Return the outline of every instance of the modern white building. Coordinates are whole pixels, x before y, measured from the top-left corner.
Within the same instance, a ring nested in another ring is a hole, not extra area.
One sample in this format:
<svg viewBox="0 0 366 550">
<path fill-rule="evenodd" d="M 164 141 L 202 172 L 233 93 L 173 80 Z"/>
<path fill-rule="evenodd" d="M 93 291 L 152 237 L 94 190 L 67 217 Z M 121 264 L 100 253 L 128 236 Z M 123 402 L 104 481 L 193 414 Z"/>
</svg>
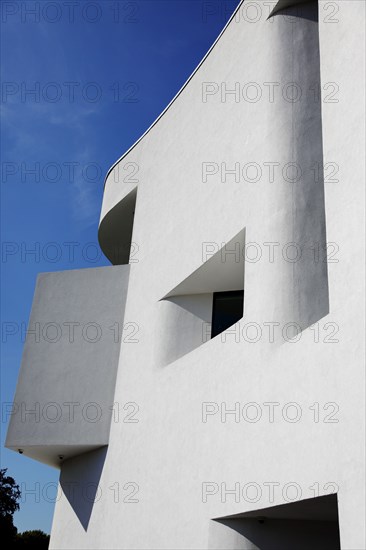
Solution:
<svg viewBox="0 0 366 550">
<path fill-rule="evenodd" d="M 364 50 L 364 2 L 359 0 L 323 1 L 242 1 L 214 45 L 173 101 L 136 144 L 116 162 L 107 175 L 99 231 L 100 246 L 114 266 L 39 275 L 29 326 L 40 329 L 41 339 L 28 334 L 6 443 L 8 448 L 60 469 L 60 488 L 51 535 L 51 549 L 157 549 L 365 550 L 365 491 L 364 240 Z"/>
</svg>

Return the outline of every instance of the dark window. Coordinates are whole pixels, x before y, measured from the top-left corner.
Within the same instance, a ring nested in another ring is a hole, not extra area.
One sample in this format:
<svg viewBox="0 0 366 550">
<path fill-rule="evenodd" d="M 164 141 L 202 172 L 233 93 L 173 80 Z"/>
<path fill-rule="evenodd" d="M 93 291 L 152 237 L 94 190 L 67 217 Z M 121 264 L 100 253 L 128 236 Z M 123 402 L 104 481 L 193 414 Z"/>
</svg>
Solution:
<svg viewBox="0 0 366 550">
<path fill-rule="evenodd" d="M 244 290 L 237 290 L 239 291 L 218 292 L 213 294 L 212 326 L 211 331 L 211 338 L 213 338 L 234 324 L 243 317 L 243 310 Z"/>
</svg>

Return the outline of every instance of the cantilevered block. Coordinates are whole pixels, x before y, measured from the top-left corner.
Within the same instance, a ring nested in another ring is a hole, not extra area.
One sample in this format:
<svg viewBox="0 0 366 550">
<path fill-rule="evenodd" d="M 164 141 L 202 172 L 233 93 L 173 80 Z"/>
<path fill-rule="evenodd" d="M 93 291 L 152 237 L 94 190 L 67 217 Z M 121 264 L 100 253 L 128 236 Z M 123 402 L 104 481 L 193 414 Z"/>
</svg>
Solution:
<svg viewBox="0 0 366 550">
<path fill-rule="evenodd" d="M 17 388 L 11 412 L 11 418 L 6 441 L 6 446 L 47 464 L 58 466 L 63 460 L 108 444 L 116 378 L 120 349 L 129 273 L 129 266 L 116 266 L 41 274 L 38 278 L 35 293 Z"/>
</svg>

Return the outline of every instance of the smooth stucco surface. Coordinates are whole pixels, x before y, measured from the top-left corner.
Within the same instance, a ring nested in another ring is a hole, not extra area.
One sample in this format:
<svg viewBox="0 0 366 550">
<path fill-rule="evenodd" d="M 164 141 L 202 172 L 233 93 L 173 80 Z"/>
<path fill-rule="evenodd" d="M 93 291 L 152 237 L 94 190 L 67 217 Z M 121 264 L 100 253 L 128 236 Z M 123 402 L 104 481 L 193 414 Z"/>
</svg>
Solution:
<svg viewBox="0 0 366 550">
<path fill-rule="evenodd" d="M 125 318 L 139 326 L 134 343 L 122 342 L 114 395 L 121 408 L 133 402 L 136 413 L 131 423 L 123 415 L 111 425 L 108 447 L 66 461 L 62 468 L 60 490 L 65 480 L 77 481 L 79 493 L 87 484 L 97 484 L 101 494 L 92 506 L 78 496 L 75 502 L 67 495 L 57 501 L 51 537 L 51 549 L 199 549 L 258 548 L 244 535 L 212 520 L 287 504 L 286 487 L 295 483 L 299 488 L 294 501 L 337 492 L 341 550 L 364 550 L 364 428 L 365 421 L 363 345 L 364 337 L 364 242 L 362 230 L 364 195 L 364 134 L 360 125 L 364 101 L 364 2 L 349 0 L 331 3 L 340 8 L 333 18 L 327 2 L 320 0 L 318 22 L 316 3 L 303 3 L 300 12 L 280 11 L 268 20 L 268 7 L 254 24 L 239 15 L 243 2 L 213 49 L 166 112 L 107 175 L 102 209 L 99 242 L 125 243 L 130 229 L 117 213 L 126 210 L 137 186 L 132 238 L 137 247 L 130 268 Z M 208 342 L 199 342 L 198 329 L 209 317 L 213 284 L 226 282 L 225 260 L 221 277 L 213 278 L 206 252 L 208 243 L 215 252 L 241 234 L 243 246 L 254 245 L 232 273 L 244 274 L 244 318 L 233 328 Z M 231 168 L 255 163 L 261 167 L 261 177 L 254 183 L 220 171 L 203 179 L 203 163 Z M 297 531 L 319 541 L 318 525 L 300 523 L 288 531 L 285 519 L 278 532 L 290 535 L 282 550 L 293 549 Z M 238 84 L 256 83 L 263 94 L 256 102 L 221 94 L 223 89 L 232 90 Z M 138 182 L 122 183 L 118 177 L 127 161 L 138 166 Z M 291 184 L 282 170 L 293 161 L 301 168 L 301 179 Z M 298 102 L 288 101 L 281 92 L 293 82 L 303 91 Z M 303 251 L 296 263 L 282 253 L 293 242 Z M 242 413 L 250 402 L 261 416 L 250 422 Z M 257 499 L 242 496 L 247 484 L 261 489 Z M 245 331 L 249 324 L 260 329 L 258 340 Z M 288 404 L 295 404 L 296 422 L 287 418 Z M 295 322 L 300 330 L 296 338 L 285 328 Z M 269 421 L 268 406 L 275 403 L 275 420 Z M 277 163 L 274 179 L 269 176 L 268 163 Z M 211 414 L 203 422 L 202 411 L 209 402 Z M 249 519 L 249 533 L 257 533 L 259 527 Z M 273 102 L 269 97 L 268 83 L 275 83 Z M 209 287 L 202 286 L 201 273 L 212 281 Z M 259 547 L 266 550 L 271 539 L 266 537 Z M 338 168 L 336 183 L 331 178 L 333 166 Z M 269 338 L 269 325 L 276 326 L 273 339 Z M 257 261 L 252 261 L 254 249 L 261 253 Z M 212 93 L 202 98 L 208 82 Z M 275 247 L 274 259 L 269 254 L 270 246 Z M 317 165 L 320 177 L 313 177 Z"/>
<path fill-rule="evenodd" d="M 22 449 L 25 455 L 59 468 L 63 462 L 71 457 L 107 444 L 112 413 L 114 390 L 120 350 L 120 339 L 116 338 L 115 326 L 117 322 L 122 335 L 125 303 L 128 285 L 129 266 L 88 269 L 42 274 L 38 277 L 19 378 L 6 443 L 8 447 L 15 450 Z"/>
</svg>

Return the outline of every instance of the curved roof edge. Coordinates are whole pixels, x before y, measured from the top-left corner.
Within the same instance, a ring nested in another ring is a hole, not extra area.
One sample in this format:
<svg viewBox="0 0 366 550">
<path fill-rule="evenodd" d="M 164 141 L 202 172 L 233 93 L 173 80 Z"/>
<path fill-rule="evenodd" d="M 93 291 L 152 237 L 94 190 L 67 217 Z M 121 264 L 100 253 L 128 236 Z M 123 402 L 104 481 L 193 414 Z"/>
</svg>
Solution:
<svg viewBox="0 0 366 550">
<path fill-rule="evenodd" d="M 137 145 L 150 131 L 157 123 L 163 116 L 180 95 L 207 58 L 210 54 L 228 27 L 236 15 L 241 6 L 246 0 L 240 0 L 238 5 L 220 33 L 212 45 L 199 63 L 185 82 L 169 103 L 142 135 L 134 142 L 130 148 L 117 159 L 109 169 L 105 177 L 104 186 L 109 175 L 118 163 L 132 151 Z"/>
<path fill-rule="evenodd" d="M 242 5 L 246 0 L 240 0 L 232 15 L 231 16 L 218 36 L 202 59 L 182 86 L 162 112 L 158 116 L 142 135 L 130 146 L 128 150 L 119 157 L 108 170 L 104 182 L 104 188 L 109 175 L 118 163 L 132 151 L 138 144 L 144 138 L 163 116 L 180 95 L 210 54 L 240 9 Z M 273 10 L 271 12 L 268 17 L 269 18 L 279 11 L 292 5 L 304 3 L 311 0 L 277 0 Z"/>
</svg>

